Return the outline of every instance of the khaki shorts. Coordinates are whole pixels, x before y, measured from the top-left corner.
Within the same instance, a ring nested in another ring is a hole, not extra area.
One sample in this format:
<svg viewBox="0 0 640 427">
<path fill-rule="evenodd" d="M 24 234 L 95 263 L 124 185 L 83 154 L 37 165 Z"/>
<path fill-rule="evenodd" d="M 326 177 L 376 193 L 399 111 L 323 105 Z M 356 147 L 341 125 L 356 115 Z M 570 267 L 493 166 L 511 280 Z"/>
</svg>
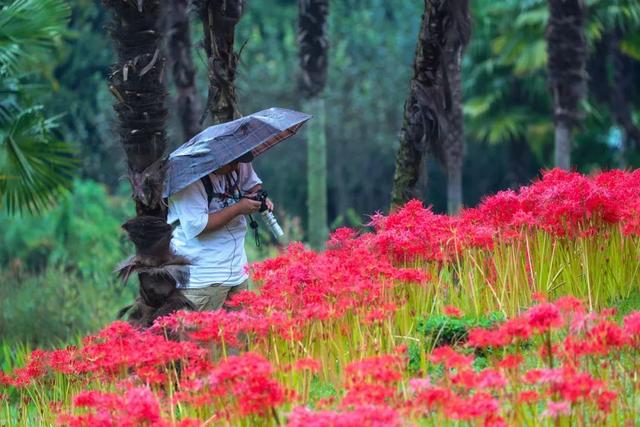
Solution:
<svg viewBox="0 0 640 427">
<path fill-rule="evenodd" d="M 248 280 L 246 280 L 239 285 L 231 286 L 223 286 L 219 284 L 215 284 L 202 288 L 183 289 L 182 291 L 186 298 L 193 303 L 197 311 L 214 311 L 223 308 L 228 311 L 239 310 L 239 307 L 232 307 L 225 304 L 232 296 L 241 291 L 248 290 Z"/>
</svg>

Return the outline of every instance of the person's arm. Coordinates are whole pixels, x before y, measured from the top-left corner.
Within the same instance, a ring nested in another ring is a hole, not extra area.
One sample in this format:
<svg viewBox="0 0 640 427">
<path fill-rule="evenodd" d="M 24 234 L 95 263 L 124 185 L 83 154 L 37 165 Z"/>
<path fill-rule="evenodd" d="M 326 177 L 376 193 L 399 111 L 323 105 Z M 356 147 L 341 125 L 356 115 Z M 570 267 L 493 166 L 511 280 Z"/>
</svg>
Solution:
<svg viewBox="0 0 640 427">
<path fill-rule="evenodd" d="M 236 217 L 240 215 L 245 215 L 258 212 L 261 206 L 260 202 L 246 198 L 242 198 L 236 203 L 213 213 L 208 214 L 208 218 L 206 226 L 199 234 L 220 230 Z"/>
<path fill-rule="evenodd" d="M 258 191 L 262 189 L 262 182 L 255 172 L 250 162 L 246 164 L 240 164 L 241 169 L 240 173 L 243 178 L 242 189 L 247 193 L 244 195 L 250 197 Z M 271 200 L 267 197 L 266 204 L 267 208 L 270 212 L 274 210 L 274 206 Z"/>
</svg>

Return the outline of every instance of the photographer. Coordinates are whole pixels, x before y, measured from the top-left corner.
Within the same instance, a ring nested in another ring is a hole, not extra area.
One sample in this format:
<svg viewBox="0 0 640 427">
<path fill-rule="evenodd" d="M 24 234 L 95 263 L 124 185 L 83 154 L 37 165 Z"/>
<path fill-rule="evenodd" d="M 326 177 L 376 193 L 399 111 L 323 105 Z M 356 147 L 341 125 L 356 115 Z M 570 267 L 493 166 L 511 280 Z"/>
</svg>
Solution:
<svg viewBox="0 0 640 427">
<path fill-rule="evenodd" d="M 237 292 L 248 289 L 248 276 L 246 272 L 247 259 L 244 247 L 247 224 L 245 215 L 260 212 L 261 202 L 252 199 L 261 188 L 262 183 L 251 166 L 252 155 L 248 154 L 218 169 L 169 197 L 168 223 L 179 223 L 174 231 L 171 243 L 175 251 L 191 260 L 189 283 L 183 289 L 183 293 L 195 306 L 198 311 L 215 310 L 222 308 L 229 309 L 224 303 Z M 273 210 L 273 203 L 267 199 L 265 204 L 269 210 Z"/>
</svg>

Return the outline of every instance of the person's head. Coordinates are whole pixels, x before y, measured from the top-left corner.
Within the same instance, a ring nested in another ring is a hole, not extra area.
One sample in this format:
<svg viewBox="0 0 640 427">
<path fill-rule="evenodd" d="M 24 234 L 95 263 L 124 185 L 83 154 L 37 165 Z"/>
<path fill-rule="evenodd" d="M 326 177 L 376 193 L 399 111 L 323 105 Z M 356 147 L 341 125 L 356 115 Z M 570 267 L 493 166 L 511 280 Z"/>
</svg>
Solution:
<svg viewBox="0 0 640 427">
<path fill-rule="evenodd" d="M 224 175 L 236 170 L 239 163 L 250 163 L 253 159 L 253 154 L 250 152 L 248 152 L 238 158 L 214 171 L 214 174 L 220 175 Z"/>
</svg>

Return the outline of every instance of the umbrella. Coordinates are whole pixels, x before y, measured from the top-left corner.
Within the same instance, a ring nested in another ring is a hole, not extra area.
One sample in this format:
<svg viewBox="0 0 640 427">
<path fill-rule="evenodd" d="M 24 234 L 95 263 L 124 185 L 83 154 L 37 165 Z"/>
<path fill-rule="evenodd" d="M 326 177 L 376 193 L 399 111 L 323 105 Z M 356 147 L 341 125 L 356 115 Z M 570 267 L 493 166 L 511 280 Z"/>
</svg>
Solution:
<svg viewBox="0 0 640 427">
<path fill-rule="evenodd" d="M 168 166 L 163 193 L 163 197 L 168 197 L 204 176 L 250 152 L 255 157 L 263 153 L 281 141 L 295 134 L 298 130 L 312 116 L 300 112 L 279 108 L 271 108 L 241 118 L 233 121 L 209 127 L 171 153 L 168 160 Z"/>
</svg>

